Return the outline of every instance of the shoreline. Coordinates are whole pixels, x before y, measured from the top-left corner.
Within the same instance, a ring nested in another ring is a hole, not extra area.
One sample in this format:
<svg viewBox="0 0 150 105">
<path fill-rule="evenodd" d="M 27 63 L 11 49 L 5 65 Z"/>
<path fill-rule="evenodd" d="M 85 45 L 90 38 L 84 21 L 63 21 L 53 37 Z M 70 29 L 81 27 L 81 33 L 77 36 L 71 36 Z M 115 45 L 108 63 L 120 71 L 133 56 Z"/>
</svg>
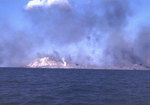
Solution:
<svg viewBox="0 0 150 105">
<path fill-rule="evenodd" d="M 61 69 L 66 70 L 99 70 L 112 71 L 110 70 L 115 71 L 113 70 L 120 71 L 149 71 L 150 69 L 150 68 L 138 68 L 140 69 L 136 68 L 131 69 L 133 68 L 56 68 L 42 67 L 32 68 L 34 67 L 0 67 L 0 71 L 2 69 L 52 69 L 61 70 L 59 69 L 63 70 Z"/>
</svg>

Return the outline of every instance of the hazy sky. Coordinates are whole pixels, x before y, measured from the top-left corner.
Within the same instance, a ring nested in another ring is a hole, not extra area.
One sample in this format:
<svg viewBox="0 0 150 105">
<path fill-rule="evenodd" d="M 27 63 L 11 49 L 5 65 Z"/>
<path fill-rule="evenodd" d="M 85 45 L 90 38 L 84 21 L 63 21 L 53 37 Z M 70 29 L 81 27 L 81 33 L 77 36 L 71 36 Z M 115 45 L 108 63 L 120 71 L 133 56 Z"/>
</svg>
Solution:
<svg viewBox="0 0 150 105">
<path fill-rule="evenodd" d="M 142 27 L 149 26 L 150 22 L 150 0 L 93 0 L 49 0 L 49 2 L 58 2 L 58 4 L 53 4 L 51 8 L 47 8 L 46 5 L 39 6 L 38 8 L 34 8 L 27 9 L 26 7 L 30 0 L 0 0 L 0 31 L 1 35 L 0 44 L 0 51 L 1 49 L 0 58 L 1 58 L 0 65 L 3 66 L 7 66 L 26 65 L 31 59 L 36 58 L 38 54 L 48 54 L 52 53 L 56 51 L 60 56 L 66 58 L 71 57 L 75 63 L 79 57 L 81 62 L 86 60 L 85 65 L 91 64 L 102 64 L 101 61 L 106 62 L 103 58 L 107 51 L 108 55 L 108 60 L 114 62 L 116 56 L 117 55 L 113 54 L 119 52 L 120 56 L 116 58 L 119 60 L 123 58 L 124 54 L 121 53 L 123 48 L 131 49 L 135 48 L 135 44 L 137 47 L 137 42 L 139 42 L 138 37 Z M 125 46 L 133 41 L 131 40 L 136 40 L 136 42 L 132 43 L 132 48 Z M 138 56 L 142 53 L 140 52 L 143 47 L 140 49 L 135 49 L 138 53 L 134 55 Z M 112 34 L 116 34 L 116 31 L 118 31 L 116 37 L 119 39 L 113 39 Z M 115 53 L 110 54 L 108 47 Z M 125 43 L 120 46 L 116 44 L 121 42 Z M 68 3 L 68 6 L 63 4 L 64 1 Z M 114 50 L 117 46 L 118 51 Z M 133 58 L 131 57 L 126 57 L 126 59 Z M 125 51 L 127 52 L 132 52 L 129 50 Z M 19 61 L 24 58 L 24 61 Z M 111 39 L 112 42 L 107 41 Z M 89 63 L 87 59 L 91 60 Z M 109 56 L 115 56 L 114 58 Z M 141 60 L 141 57 L 137 58 Z M 131 54 L 125 56 L 133 55 Z M 145 58 L 147 55 L 145 53 Z M 137 57 L 133 57 L 134 59 Z M 33 1 L 39 1 L 35 0 Z"/>
<path fill-rule="evenodd" d="M 30 0 L 1 0 L 0 3 L 0 17 L 1 21 L 6 21 L 11 23 L 14 27 L 15 28 L 20 28 L 24 27 L 25 23 L 26 25 L 26 20 L 23 15 L 26 15 L 23 13 L 24 9 L 24 8 Z M 148 0 L 132 0 L 131 5 L 131 7 L 135 13 L 133 17 L 131 18 L 129 22 L 132 29 L 133 28 L 134 28 L 140 25 L 141 25 L 141 22 L 143 25 L 143 21 L 145 23 L 147 23 L 147 20 L 150 19 L 150 8 L 149 4 L 150 6 L 150 1 Z M 89 1 L 87 0 L 69 0 L 70 4 L 71 2 L 75 2 L 77 6 L 78 5 L 84 5 Z M 95 1 L 100 1 L 98 0 L 91 0 L 92 2 Z"/>
</svg>

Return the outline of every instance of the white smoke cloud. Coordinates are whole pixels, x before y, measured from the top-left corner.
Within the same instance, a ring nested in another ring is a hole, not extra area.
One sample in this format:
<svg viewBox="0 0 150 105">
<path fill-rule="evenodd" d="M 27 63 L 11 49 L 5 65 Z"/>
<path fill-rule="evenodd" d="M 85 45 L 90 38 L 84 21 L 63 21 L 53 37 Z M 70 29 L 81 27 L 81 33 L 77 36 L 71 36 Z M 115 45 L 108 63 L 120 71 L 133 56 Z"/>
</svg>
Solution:
<svg viewBox="0 0 150 105">
<path fill-rule="evenodd" d="M 25 9 L 29 10 L 27 9 L 31 9 L 35 7 L 49 7 L 53 5 L 66 6 L 70 7 L 70 5 L 68 1 L 69 0 L 32 0 L 28 2 L 25 8 Z"/>
</svg>

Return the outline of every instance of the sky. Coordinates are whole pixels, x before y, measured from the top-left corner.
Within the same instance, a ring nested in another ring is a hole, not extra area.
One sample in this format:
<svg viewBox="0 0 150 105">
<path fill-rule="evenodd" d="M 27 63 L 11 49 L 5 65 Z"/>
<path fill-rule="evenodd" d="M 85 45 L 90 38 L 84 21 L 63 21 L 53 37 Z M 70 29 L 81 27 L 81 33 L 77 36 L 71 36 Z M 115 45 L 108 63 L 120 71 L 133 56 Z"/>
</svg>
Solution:
<svg viewBox="0 0 150 105">
<path fill-rule="evenodd" d="M 117 65 L 130 65 L 129 59 L 133 57 L 121 57 L 125 54 L 119 53 L 124 47 L 128 49 L 125 51 L 130 52 L 130 49 L 135 48 L 134 56 L 139 56 L 134 58 L 139 61 L 149 65 L 150 61 L 145 58 L 143 58 L 148 56 L 148 53 L 141 57 L 141 49 L 136 48 L 138 44 L 136 43 L 145 43 L 145 38 L 143 42 L 139 42 L 138 36 L 142 33 L 143 27 L 149 27 L 150 21 L 149 22 L 150 16 L 150 0 L 123 0 L 125 1 L 117 0 L 48 0 L 45 4 L 39 1 L 41 4 L 36 4 L 38 0 L 0 0 L 0 31 L 1 35 L 0 46 L 1 51 L 0 56 L 1 59 L 0 64 L 2 66 L 22 66 L 26 65 L 31 61 L 36 58 L 40 56 L 59 55 L 59 57 L 67 59 L 71 58 L 72 62 L 82 63 L 84 61 L 85 65 Z M 117 44 L 122 42 L 127 44 L 119 46 Z M 116 57 L 114 53 L 118 53 L 121 55 Z M 128 44 L 133 48 L 127 48 Z M 113 39 L 114 36 L 120 39 Z M 121 63 L 115 61 L 116 58 Z M 126 60 L 122 62 L 122 59 L 128 59 Z M 117 35 L 111 35 L 117 33 Z M 118 51 L 115 50 L 117 47 Z M 130 55 L 125 55 L 126 56 L 131 56 Z M 111 62 L 116 62 L 115 64 Z M 136 63 L 130 62 L 134 64 Z M 149 33 L 148 36 L 149 39 Z"/>
<path fill-rule="evenodd" d="M 29 1 L 30 0 L 1 0 L 0 7 L 0 13 L 1 21 L 6 21 L 10 20 L 8 21 L 13 25 L 14 25 L 15 28 L 19 28 L 23 27 L 26 23 L 24 23 L 24 15 L 23 17 L 24 13 L 23 12 L 25 7 Z M 133 11 L 136 12 L 132 18 L 130 20 L 130 24 L 131 26 L 129 27 L 133 28 L 137 26 L 137 25 L 139 26 L 142 22 L 147 23 L 147 21 L 150 17 L 150 13 L 149 12 L 150 8 L 149 3 L 150 5 L 150 1 L 148 0 L 133 0 L 131 4 L 132 6 Z M 75 2 L 77 6 L 78 5 L 84 5 L 89 1 L 85 0 L 79 0 L 81 1 L 73 0 L 69 0 Z M 92 1 L 96 1 L 98 0 L 94 0 Z"/>
</svg>

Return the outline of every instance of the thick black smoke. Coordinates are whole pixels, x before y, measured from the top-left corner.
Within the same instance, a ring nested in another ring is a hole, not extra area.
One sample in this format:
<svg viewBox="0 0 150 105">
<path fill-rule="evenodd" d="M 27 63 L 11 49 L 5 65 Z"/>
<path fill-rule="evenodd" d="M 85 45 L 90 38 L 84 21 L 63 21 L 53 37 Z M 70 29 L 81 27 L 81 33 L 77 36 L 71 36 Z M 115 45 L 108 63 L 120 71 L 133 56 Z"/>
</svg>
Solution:
<svg viewBox="0 0 150 105">
<path fill-rule="evenodd" d="M 128 18 L 134 15 L 130 6 L 130 1 L 126 0 L 110 0 L 92 1 L 88 2 L 83 5 L 78 5 L 74 2 L 70 0 L 70 5 L 64 4 L 53 4 L 48 7 L 42 6 L 38 6 L 23 10 L 27 16 L 25 18 L 31 23 L 32 27 L 29 32 L 19 31 L 14 30 L 3 25 L 0 29 L 2 33 L 1 32 L 0 48 L 1 52 L 0 53 L 1 65 L 12 66 L 25 65 L 33 58 L 32 55 L 37 56 L 33 51 L 39 52 L 41 56 L 46 54 L 62 58 L 63 56 L 68 62 L 75 63 L 86 66 L 91 66 L 100 67 L 104 66 L 121 67 L 131 67 L 137 65 L 149 67 L 150 63 L 150 35 L 149 26 L 140 29 L 135 40 L 130 41 L 125 38 L 128 34 L 125 29 L 128 25 Z M 50 52 L 43 53 L 40 48 L 47 48 Z M 7 37 L 11 37 L 8 41 Z"/>
</svg>

